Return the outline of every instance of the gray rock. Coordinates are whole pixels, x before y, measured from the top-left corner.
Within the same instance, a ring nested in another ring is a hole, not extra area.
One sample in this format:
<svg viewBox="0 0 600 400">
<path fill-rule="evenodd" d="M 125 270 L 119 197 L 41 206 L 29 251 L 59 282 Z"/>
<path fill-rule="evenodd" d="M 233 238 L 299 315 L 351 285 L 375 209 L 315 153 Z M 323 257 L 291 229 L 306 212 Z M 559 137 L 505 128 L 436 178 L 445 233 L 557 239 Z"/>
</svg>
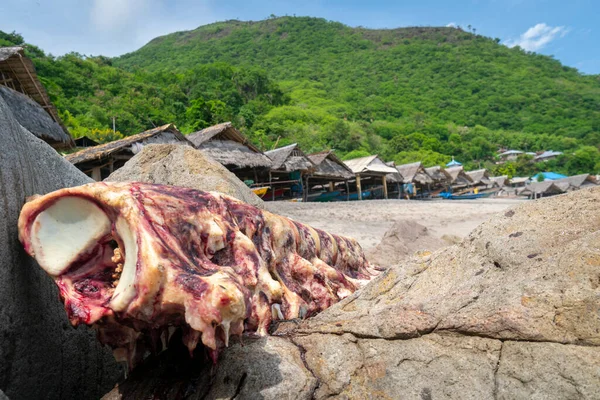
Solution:
<svg viewBox="0 0 600 400">
<path fill-rule="evenodd" d="M 9 398 L 70 398 L 77 399 L 98 397 L 114 384 L 122 374 L 108 350 L 100 347 L 96 341 L 94 332 L 84 327 L 75 330 L 69 324 L 54 283 L 33 260 L 25 254 L 18 240 L 17 219 L 26 197 L 36 194 L 44 194 L 60 188 L 88 183 L 89 179 L 66 161 L 49 146 L 17 123 L 4 101 L 0 97 L 0 134 L 3 139 L 3 147 L 0 153 L 0 355 L 0 388 Z"/>
<path fill-rule="evenodd" d="M 264 339 L 264 347 L 287 340 L 299 347 L 304 365 L 298 365 L 293 352 L 274 350 L 281 361 L 258 374 L 267 382 L 286 376 L 282 371 L 291 363 L 299 367 L 305 377 L 308 371 L 317 381 L 312 397 L 317 398 L 366 399 L 491 399 L 600 398 L 599 360 L 600 316 L 600 215 L 597 210 L 600 203 L 600 186 L 538 201 L 528 202 L 495 217 L 480 226 L 460 244 L 430 254 L 422 253 L 387 271 L 360 291 L 313 318 L 300 322 L 281 322 L 272 334 L 279 336 Z M 230 399 L 236 393 L 223 378 L 200 382 L 195 389 Z M 246 371 L 245 357 L 231 356 L 227 348 L 217 368 L 228 371 Z M 306 379 L 273 386 L 270 395 L 288 396 L 306 390 Z M 260 395 L 259 389 L 249 386 L 243 397 L 252 398 Z M 251 344 L 246 349 L 263 353 Z"/>
<path fill-rule="evenodd" d="M 508 341 L 503 344 L 501 360 L 497 375 L 497 399 L 529 399 L 533 400 L 560 399 L 600 399 L 600 348 L 550 343 L 529 343 Z"/>
<path fill-rule="evenodd" d="M 111 174 L 105 181 L 135 181 L 187 187 L 199 190 L 221 192 L 260 208 L 264 208 L 263 201 L 257 196 L 241 181 L 232 173 L 220 164 L 202 152 L 189 146 L 165 144 L 146 145 L 143 150 L 132 158 L 121 168 Z"/>
<path fill-rule="evenodd" d="M 498 363 L 501 345 L 500 341 L 475 337 L 445 336 L 430 334 L 416 339 L 392 341 L 380 339 L 357 339 L 348 334 L 341 336 L 333 335 L 314 334 L 304 337 L 300 337 L 293 339 L 306 349 L 305 359 L 308 367 L 321 382 L 314 394 L 315 399 L 323 399 L 328 397 L 363 399 L 371 398 L 434 399 L 484 399 L 493 397 L 495 369 Z"/>
</svg>

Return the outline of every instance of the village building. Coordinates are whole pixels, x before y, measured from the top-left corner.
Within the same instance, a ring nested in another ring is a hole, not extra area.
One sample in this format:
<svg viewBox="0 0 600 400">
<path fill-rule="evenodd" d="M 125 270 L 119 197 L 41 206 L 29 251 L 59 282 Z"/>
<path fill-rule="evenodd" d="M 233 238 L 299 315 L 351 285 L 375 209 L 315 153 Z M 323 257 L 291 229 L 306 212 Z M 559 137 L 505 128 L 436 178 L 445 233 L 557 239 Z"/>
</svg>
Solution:
<svg viewBox="0 0 600 400">
<path fill-rule="evenodd" d="M 453 166 L 455 167 L 445 168 L 446 173 L 450 176 L 450 183 L 449 192 L 453 193 L 455 192 L 462 191 L 466 188 L 468 188 L 472 185 L 472 181 L 470 176 L 466 174 L 462 166 Z"/>
<path fill-rule="evenodd" d="M 356 193 L 350 195 L 350 199 L 376 198 L 381 197 L 388 199 L 387 176 L 391 174 L 399 174 L 397 169 L 389 166 L 376 155 L 369 156 L 348 160 L 344 162 L 355 176 Z M 377 192 L 382 191 L 381 195 Z"/>
<path fill-rule="evenodd" d="M 263 178 L 267 176 L 272 164 L 272 160 L 250 142 L 244 135 L 232 126 L 231 122 L 225 122 L 202 130 L 191 134 L 186 137 L 196 148 L 217 161 L 233 173 L 241 180 L 250 183 L 250 186 L 257 184 Z"/>
<path fill-rule="evenodd" d="M 543 162 L 551 160 L 561 155 L 563 155 L 563 152 L 548 150 L 550 151 L 545 151 L 540 154 L 534 156 L 534 162 Z"/>
<path fill-rule="evenodd" d="M 451 185 L 452 177 L 445 169 L 440 166 L 433 166 L 425 169 L 426 174 L 431 178 L 433 182 L 431 183 L 430 190 L 432 196 L 439 195 L 439 193 L 443 191 L 447 191 L 450 185 Z"/>
<path fill-rule="evenodd" d="M 489 172 L 485 169 L 480 169 L 466 172 L 471 180 L 471 184 L 470 186 L 480 190 L 488 189 L 492 187 L 493 183 L 490 179 Z"/>
<path fill-rule="evenodd" d="M 32 61 L 26 56 L 22 47 L 5 47 L 0 49 L 0 96 L 7 104 L 18 122 L 28 131 L 57 149 L 67 149 L 73 147 L 73 141 L 63 124 L 43 85 L 38 78 Z"/>
<path fill-rule="evenodd" d="M 448 163 L 446 165 L 447 168 L 462 166 L 462 163 L 459 162 L 454 159 L 454 157 L 452 157 L 452 160 Z"/>
<path fill-rule="evenodd" d="M 83 136 L 78 138 L 74 139 L 75 147 L 78 148 L 84 148 L 97 146 L 101 143 L 96 142 L 95 140 L 91 139 L 86 136 Z"/>
<path fill-rule="evenodd" d="M 434 181 L 426 172 L 421 162 L 417 162 L 395 166 L 402 179 L 402 190 L 401 197 L 404 197 L 408 194 L 406 189 L 411 187 L 408 185 L 413 185 L 414 190 L 412 195 L 416 197 L 426 197 L 430 196 L 431 185 Z"/>
<path fill-rule="evenodd" d="M 307 155 L 313 163 L 315 168 L 307 179 L 307 197 L 308 201 L 315 201 L 319 202 L 339 200 L 349 200 L 349 190 L 348 181 L 354 178 L 353 172 L 336 156 L 332 150 L 329 150 Z M 310 193 L 311 189 L 316 189 L 317 193 Z"/>
<path fill-rule="evenodd" d="M 509 161 L 516 161 L 519 156 L 523 154 L 524 154 L 524 152 L 519 150 L 508 150 L 498 154 L 498 155 L 500 163 L 506 162 Z"/>
<path fill-rule="evenodd" d="M 123 166 L 126 162 L 143 149 L 143 147 L 149 144 L 167 144 L 171 143 L 175 144 L 192 145 L 176 128 L 173 124 L 167 124 L 123 139 L 92 147 L 88 147 L 84 149 L 74 153 L 66 155 L 65 159 L 70 162 L 83 172 L 97 181 L 101 181 L 110 175 L 114 171 Z"/>
<path fill-rule="evenodd" d="M 267 200 L 274 200 L 280 198 L 296 198 L 301 197 L 306 200 L 307 191 L 305 186 L 304 179 L 314 170 L 314 164 L 308 157 L 299 147 L 297 143 L 265 152 L 265 154 L 272 160 L 272 164 L 268 179 L 269 190 L 263 198 Z"/>
</svg>

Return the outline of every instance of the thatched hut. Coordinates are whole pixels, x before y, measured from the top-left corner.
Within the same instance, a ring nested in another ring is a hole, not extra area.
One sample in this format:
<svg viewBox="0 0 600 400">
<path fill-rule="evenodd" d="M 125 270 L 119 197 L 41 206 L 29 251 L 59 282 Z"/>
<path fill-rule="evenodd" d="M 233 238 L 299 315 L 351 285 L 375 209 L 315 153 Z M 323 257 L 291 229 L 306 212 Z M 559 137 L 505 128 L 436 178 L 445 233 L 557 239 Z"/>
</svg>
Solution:
<svg viewBox="0 0 600 400">
<path fill-rule="evenodd" d="M 187 139 L 199 150 L 213 158 L 232 172 L 243 181 L 248 180 L 259 181 L 259 176 L 266 176 L 272 164 L 271 159 L 255 146 L 240 132 L 229 122 L 225 122 L 188 135 Z"/>
<path fill-rule="evenodd" d="M 79 151 L 65 156 L 65 159 L 72 163 L 79 169 L 97 181 L 104 179 L 114 171 L 122 166 L 136 154 L 140 152 L 145 145 L 150 144 L 166 144 L 171 143 L 187 145 L 193 146 L 177 129 L 173 124 L 167 124 L 123 139 L 92 147 L 89 147 Z"/>
<path fill-rule="evenodd" d="M 33 63 L 25 55 L 22 47 L 5 47 L 0 49 L 0 95 L 11 109 L 15 117 L 20 124 L 35 135 L 56 148 L 69 148 L 73 146 L 73 141 L 67 130 L 63 125 L 54 106 L 51 102 L 44 87 L 38 78 Z"/>
<path fill-rule="evenodd" d="M 493 183 L 490 179 L 489 172 L 485 169 L 480 169 L 466 172 L 466 174 L 470 177 L 472 181 L 471 186 L 476 187 L 480 189 L 486 189 L 492 187 Z"/>
<path fill-rule="evenodd" d="M 335 193 L 341 197 L 341 191 L 336 190 L 335 186 L 341 184 L 345 186 L 347 200 L 348 196 L 348 180 L 353 179 L 354 175 L 350 169 L 336 156 L 332 150 L 328 150 L 317 153 L 309 154 L 308 158 L 312 161 L 315 166 L 311 173 L 307 178 L 312 185 L 307 185 L 309 189 L 314 186 L 323 189 L 324 185 L 328 185 L 328 192 L 323 192 L 319 193 L 311 199 L 310 192 L 308 195 L 309 200 L 320 201 L 327 201 L 331 200 Z"/>
<path fill-rule="evenodd" d="M 272 161 L 272 166 L 269 175 L 269 185 L 271 188 L 264 198 L 273 200 L 276 198 L 297 197 L 301 195 L 305 199 L 307 192 L 305 189 L 304 180 L 314 169 L 315 165 L 305 153 L 300 148 L 297 143 L 293 144 L 265 152 L 265 153 Z"/>
<path fill-rule="evenodd" d="M 413 163 L 406 164 L 400 165 L 395 167 L 399 172 L 403 178 L 403 184 L 413 184 L 416 188 L 416 192 L 422 195 L 431 191 L 431 185 L 434 181 L 426 172 L 421 162 L 417 162 Z"/>
<path fill-rule="evenodd" d="M 457 166 L 453 167 L 444 169 L 451 179 L 450 181 L 451 189 L 453 192 L 460 189 L 463 189 L 472 185 L 473 182 L 471 178 L 464 170 L 462 166 Z"/>
<path fill-rule="evenodd" d="M 356 178 L 356 187 L 358 200 L 362 200 L 363 196 L 363 183 L 370 184 L 373 190 L 378 189 L 375 182 L 380 180 L 383 191 L 383 196 L 386 200 L 388 197 L 387 182 L 387 176 L 391 174 L 397 174 L 399 173 L 397 169 L 389 166 L 375 154 L 370 156 L 348 160 L 344 162 L 352 171 Z"/>
<path fill-rule="evenodd" d="M 566 185 L 557 184 L 556 181 L 550 181 L 536 182 L 532 182 L 527 185 L 523 188 L 517 190 L 517 194 L 524 196 L 534 199 L 542 197 L 546 197 L 554 195 L 559 194 L 565 193 L 568 187 L 568 184 Z"/>
<path fill-rule="evenodd" d="M 594 175 L 586 174 L 580 174 L 552 181 L 566 191 L 578 190 L 584 187 L 591 186 L 599 184 L 598 183 Z"/>
</svg>

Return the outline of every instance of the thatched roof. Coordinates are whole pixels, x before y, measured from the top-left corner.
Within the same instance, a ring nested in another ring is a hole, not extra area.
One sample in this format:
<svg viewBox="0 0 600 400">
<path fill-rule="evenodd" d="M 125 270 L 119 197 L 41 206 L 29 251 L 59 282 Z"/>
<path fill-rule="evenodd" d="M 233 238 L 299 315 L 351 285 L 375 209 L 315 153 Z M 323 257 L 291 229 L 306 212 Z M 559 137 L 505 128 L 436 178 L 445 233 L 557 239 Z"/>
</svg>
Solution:
<svg viewBox="0 0 600 400">
<path fill-rule="evenodd" d="M 0 95 L 11 110 L 16 120 L 25 128 L 37 137 L 43 140 L 54 147 L 59 148 L 67 148 L 73 145 L 72 139 L 60 125 L 52 119 L 50 115 L 37 103 L 27 96 L 23 94 L 4 86 L 0 86 Z"/>
<path fill-rule="evenodd" d="M 492 183 L 492 184 L 497 186 L 501 188 L 505 186 L 510 186 L 510 181 L 506 175 L 501 176 L 491 177 L 489 179 Z"/>
<path fill-rule="evenodd" d="M 558 194 L 564 193 L 568 187 L 568 183 L 564 182 L 563 184 L 556 184 L 556 181 L 545 181 L 541 182 L 533 182 L 529 184 L 520 190 L 517 194 L 523 195 L 534 194 L 538 195 L 539 194 L 543 195 Z"/>
<path fill-rule="evenodd" d="M 4 86 L 21 93 L 27 96 L 37 103 L 63 131 L 62 134 L 58 134 L 56 127 L 42 132 L 32 130 L 22 123 L 23 118 L 16 115 L 20 123 L 34 134 L 56 147 L 70 147 L 73 145 L 72 140 L 59 117 L 56 109 L 51 102 L 47 93 L 44 87 L 38 78 L 32 61 L 25 55 L 22 47 L 4 47 L 0 49 L 0 86 Z M 47 127 L 49 124 L 40 124 L 36 121 L 29 123 L 37 128 Z M 9 95 L 12 99 L 20 103 L 25 103 L 14 96 Z M 8 92 L 3 92 L 3 96 L 8 104 L 9 102 L 5 97 Z M 14 113 L 15 108 L 9 104 Z M 39 115 L 31 118 L 39 119 Z M 27 109 L 31 109 L 30 105 Z M 24 110 L 21 114 L 25 114 Z"/>
<path fill-rule="evenodd" d="M 75 165 L 91 161 L 100 160 L 109 156 L 117 152 L 124 151 L 132 155 L 137 154 L 146 144 L 157 143 L 161 144 L 168 143 L 179 143 L 187 145 L 192 145 L 176 128 L 173 124 L 169 124 L 115 141 L 97 146 L 86 148 L 80 151 L 65 156 L 65 159 Z"/>
<path fill-rule="evenodd" d="M 308 155 L 308 157 L 316 166 L 312 174 L 313 176 L 318 177 L 328 178 L 349 179 L 354 177 L 354 175 L 350 169 L 330 150 L 329 151 L 325 151 Z"/>
<path fill-rule="evenodd" d="M 240 132 L 232 126 L 231 122 L 227 122 L 209 127 L 197 132 L 188 135 L 187 138 L 196 148 L 204 152 L 223 165 L 244 168 L 248 167 L 251 168 L 259 167 L 270 168 L 273 162 L 255 146 Z"/>
<path fill-rule="evenodd" d="M 520 184 L 525 183 L 531 179 L 528 177 L 514 177 L 510 179 L 510 183 L 513 184 Z"/>
<path fill-rule="evenodd" d="M 489 174 L 486 169 L 478 169 L 480 170 L 469 171 L 465 173 L 471 178 L 472 183 L 476 185 L 479 184 L 489 185 L 491 182 L 489 178 Z"/>
<path fill-rule="evenodd" d="M 460 184 L 469 185 L 473 183 L 471 177 L 465 173 L 462 166 L 456 166 L 454 167 L 446 168 L 445 171 L 450 176 L 452 184 Z"/>
<path fill-rule="evenodd" d="M 365 157 L 357 158 L 345 161 L 344 162 L 349 169 L 355 174 L 367 174 L 380 175 L 395 174 L 399 172 L 396 169 L 387 165 L 376 155 L 372 155 Z"/>
<path fill-rule="evenodd" d="M 395 167 L 403 178 L 403 183 L 411 183 L 415 182 L 424 185 L 433 182 L 433 179 L 428 175 L 423 167 L 421 162 L 417 162 L 413 163 L 406 164 L 400 165 Z"/>
<path fill-rule="evenodd" d="M 561 187 L 561 188 L 566 186 L 565 190 L 570 189 L 575 190 L 573 189 L 578 189 L 586 185 L 593 185 L 597 184 L 597 180 L 596 180 L 595 176 L 588 174 L 582 174 L 578 175 L 572 176 L 552 181 Z"/>
<path fill-rule="evenodd" d="M 439 183 L 445 182 L 449 182 L 453 179 L 452 178 L 441 166 L 435 166 L 433 167 L 425 168 L 425 173 L 431 177 L 434 182 Z"/>
<path fill-rule="evenodd" d="M 288 172 L 314 169 L 314 164 L 298 146 L 296 142 L 293 144 L 276 149 L 265 152 L 265 154 L 273 161 L 272 170 L 276 170 Z"/>
</svg>

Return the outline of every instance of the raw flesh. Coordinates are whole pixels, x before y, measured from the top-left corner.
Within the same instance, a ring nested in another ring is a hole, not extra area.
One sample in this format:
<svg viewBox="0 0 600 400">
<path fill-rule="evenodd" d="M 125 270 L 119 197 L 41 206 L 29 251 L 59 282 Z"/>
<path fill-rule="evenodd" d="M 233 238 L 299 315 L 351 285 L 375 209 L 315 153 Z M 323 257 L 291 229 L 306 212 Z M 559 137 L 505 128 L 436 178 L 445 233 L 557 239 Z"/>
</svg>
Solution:
<svg viewBox="0 0 600 400">
<path fill-rule="evenodd" d="M 245 331 L 265 336 L 272 319 L 292 319 L 314 315 L 352 293 L 379 271 L 367 262 L 359 245 L 355 240 L 331 234 L 261 210 L 219 193 L 209 193 L 178 187 L 136 183 L 94 183 L 83 186 L 59 190 L 26 203 L 19 218 L 19 237 L 26 250 L 56 282 L 72 325 L 83 323 L 97 327 L 99 339 L 113 348 L 116 357 L 133 365 L 141 359 L 146 351 L 163 349 L 175 329 L 183 329 L 183 340 L 191 353 L 200 341 L 216 356 L 218 350 L 228 343 L 230 335 L 240 335 Z"/>
</svg>

